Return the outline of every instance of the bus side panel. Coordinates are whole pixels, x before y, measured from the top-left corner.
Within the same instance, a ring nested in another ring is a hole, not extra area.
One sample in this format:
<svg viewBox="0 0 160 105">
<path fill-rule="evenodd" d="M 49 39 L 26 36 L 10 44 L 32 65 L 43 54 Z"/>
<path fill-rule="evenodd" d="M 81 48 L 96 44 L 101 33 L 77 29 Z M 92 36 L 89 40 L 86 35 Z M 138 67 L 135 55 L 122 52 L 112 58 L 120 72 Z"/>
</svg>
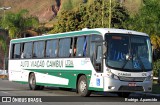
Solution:
<svg viewBox="0 0 160 105">
<path fill-rule="evenodd" d="M 20 67 L 20 60 L 9 60 L 9 69 L 8 70 L 9 70 L 9 79 L 10 81 L 24 81 L 23 79 L 25 76 Z M 25 80 L 25 81 L 27 81 Z"/>
<path fill-rule="evenodd" d="M 29 75 L 31 72 L 35 73 L 36 79 L 36 84 L 38 85 L 49 86 L 53 86 L 71 88 L 76 88 L 77 82 L 77 78 L 79 74 L 81 75 L 85 75 L 87 78 L 88 83 L 89 87 L 89 90 L 103 90 L 103 80 L 102 73 L 96 73 L 90 60 L 90 58 L 69 58 L 71 59 L 66 58 L 64 59 L 42 59 L 20 60 L 10 60 L 9 63 L 9 72 L 10 80 L 13 81 L 18 81 L 24 83 L 24 82 L 28 83 Z"/>
</svg>

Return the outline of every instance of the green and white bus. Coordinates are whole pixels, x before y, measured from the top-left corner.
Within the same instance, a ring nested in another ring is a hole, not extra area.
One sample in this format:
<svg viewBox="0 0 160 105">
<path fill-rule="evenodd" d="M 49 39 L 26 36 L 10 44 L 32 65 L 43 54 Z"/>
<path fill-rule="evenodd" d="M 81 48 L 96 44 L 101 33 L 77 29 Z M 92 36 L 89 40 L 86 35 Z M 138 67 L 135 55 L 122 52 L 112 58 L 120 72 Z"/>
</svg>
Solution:
<svg viewBox="0 0 160 105">
<path fill-rule="evenodd" d="M 27 83 L 32 90 L 42 89 L 46 86 L 50 86 L 63 88 L 70 89 L 76 89 L 78 93 L 82 96 L 89 96 L 93 90 L 94 91 L 114 92 L 121 96 L 124 95 L 129 97 L 129 93 L 138 91 L 143 92 L 152 92 L 152 54 L 150 38 L 147 34 L 139 32 L 129 30 L 119 29 L 98 28 L 94 29 L 84 29 L 80 31 L 76 31 L 63 33 L 44 35 L 40 36 L 15 39 L 11 40 L 10 44 L 9 61 L 9 80 L 21 83 Z"/>
</svg>

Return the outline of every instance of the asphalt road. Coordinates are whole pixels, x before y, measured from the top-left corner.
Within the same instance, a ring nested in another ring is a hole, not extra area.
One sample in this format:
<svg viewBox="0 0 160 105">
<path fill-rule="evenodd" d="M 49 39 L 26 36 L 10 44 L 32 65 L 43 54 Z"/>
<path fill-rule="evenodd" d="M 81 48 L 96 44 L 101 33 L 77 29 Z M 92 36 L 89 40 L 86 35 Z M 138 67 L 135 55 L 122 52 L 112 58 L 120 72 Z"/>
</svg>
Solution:
<svg viewBox="0 0 160 105">
<path fill-rule="evenodd" d="M 58 88 L 50 87 L 46 87 L 44 90 L 36 91 L 29 90 L 29 88 L 27 84 L 21 84 L 13 82 L 11 82 L 7 80 L 1 80 L 0 78 L 0 98 L 5 97 L 11 96 L 12 98 L 15 97 L 15 99 L 20 97 L 25 98 L 31 97 L 38 98 L 42 96 L 45 96 L 40 99 L 44 102 L 40 103 L 21 103 L 23 102 L 19 103 L 18 104 L 25 105 L 58 105 L 62 104 L 69 105 L 73 104 L 80 105 L 106 105 L 106 104 L 110 105 L 114 104 L 113 105 L 117 104 L 114 102 L 118 102 L 119 105 L 123 104 L 123 105 L 127 104 L 131 105 L 136 103 L 132 102 L 124 102 L 125 98 L 118 97 L 116 94 L 110 93 L 95 92 L 90 96 L 92 97 L 79 97 L 79 95 L 73 90 L 69 91 L 61 90 Z M 143 97 L 144 95 L 134 93 L 127 99 L 131 99 L 133 97 L 137 96 L 139 97 Z M 14 105 L 18 105 L 14 102 L 12 103 L 4 102 L 0 102 L 0 105 L 9 105 L 7 104 Z M 159 102 L 155 102 L 151 104 L 159 104 Z M 145 103 L 139 103 L 142 105 Z M 150 105 L 150 103 L 148 103 L 146 104 Z M 140 104 L 138 103 L 137 103 L 135 104 Z M 48 101 L 46 102 L 43 101 Z"/>
</svg>

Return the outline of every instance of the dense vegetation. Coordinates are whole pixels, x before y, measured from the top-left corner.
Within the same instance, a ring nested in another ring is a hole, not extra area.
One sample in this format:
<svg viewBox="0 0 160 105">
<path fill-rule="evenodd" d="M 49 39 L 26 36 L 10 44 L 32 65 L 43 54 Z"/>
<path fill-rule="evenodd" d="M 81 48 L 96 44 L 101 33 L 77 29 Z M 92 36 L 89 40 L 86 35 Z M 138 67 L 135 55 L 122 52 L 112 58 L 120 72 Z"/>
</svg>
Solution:
<svg viewBox="0 0 160 105">
<path fill-rule="evenodd" d="M 121 6 L 120 5 L 119 3 L 115 2 L 112 3 L 112 10 L 111 23 L 110 24 L 109 22 L 109 3 L 107 2 L 102 2 L 102 0 L 97 0 L 92 4 L 88 6 L 89 5 L 82 5 L 82 4 L 76 9 L 68 11 L 62 11 L 60 15 L 56 18 L 58 18 L 58 20 L 53 26 L 53 30 L 49 33 L 65 32 L 69 31 L 80 30 L 86 27 L 90 28 L 107 27 L 109 26 L 109 24 L 112 26 L 110 27 L 118 28 L 122 28 L 123 23 L 128 16 L 125 9 Z"/>
<path fill-rule="evenodd" d="M 8 30 L 9 36 L 9 38 L 14 39 L 12 38 L 16 38 L 23 37 L 28 29 L 37 28 L 39 23 L 37 18 L 35 17 L 28 16 L 28 11 L 26 10 L 21 10 L 21 11 L 15 14 L 16 13 L 9 13 L 1 18 L 0 23 L 0 25 L 3 29 Z M 5 54 L 6 54 L 8 47 L 7 49 L 7 44 L 5 39 L 1 34 L 0 38 L 0 42 L 3 50 L 4 50 Z"/>
<path fill-rule="evenodd" d="M 103 4 L 103 0 L 96 0 L 95 2 L 90 5 L 81 5 L 76 9 L 68 11 L 63 10 L 57 19 L 58 20 L 55 24 L 54 22 L 53 29 L 49 32 L 51 33 L 64 32 L 76 30 L 80 30 L 85 27 L 91 28 L 104 27 L 109 27 L 109 23 L 113 29 L 114 28 L 122 28 L 144 32 L 150 35 L 152 44 L 153 44 L 153 49 L 154 55 L 153 60 L 155 61 L 153 65 L 154 72 L 154 76 L 158 76 L 158 71 L 160 68 L 159 66 L 160 62 L 160 29 L 160 20 L 159 22 L 160 14 L 160 1 L 158 0 L 144 0 L 144 4 L 143 5 L 137 14 L 133 15 L 128 13 L 126 9 L 120 4 L 116 2 L 112 2 L 112 9 L 111 22 L 110 24 L 109 22 L 109 9 L 110 5 L 108 1 Z"/>
<path fill-rule="evenodd" d="M 63 7 L 56 18 L 52 29 L 48 32 L 51 33 L 55 33 L 71 31 L 80 30 L 86 27 L 90 28 L 107 27 L 111 26 L 111 28 L 122 28 L 139 31 L 149 34 L 153 45 L 153 51 L 155 56 L 153 57 L 155 62 L 154 63 L 154 76 L 157 76 L 160 62 L 160 29 L 160 20 L 159 22 L 160 16 L 160 1 L 158 0 L 144 0 L 143 4 L 140 9 L 139 12 L 135 13 L 134 15 L 129 13 L 123 5 L 119 3 L 112 0 L 111 7 L 111 14 L 110 11 L 110 4 L 109 2 L 105 2 L 102 0 L 93 0 L 91 3 L 91 0 L 86 0 L 86 1 L 90 2 L 86 4 L 80 3 L 76 8 L 72 9 L 73 5 L 77 4 L 81 0 L 77 1 L 73 0 L 68 0 Z M 36 17 L 32 17 L 27 15 L 28 11 L 23 10 L 16 14 L 10 13 L 6 14 L 5 20 L 2 20 L 5 18 L 1 18 L 1 20 L 0 27 L 1 27 L 9 31 L 9 36 L 12 40 L 12 38 L 22 37 L 25 33 L 26 30 L 31 29 L 37 30 L 39 23 Z M 3 38 L 0 38 L 0 41 L 2 46 L 5 51 L 5 46 Z M 108 22 L 110 18 L 111 22 Z"/>
</svg>

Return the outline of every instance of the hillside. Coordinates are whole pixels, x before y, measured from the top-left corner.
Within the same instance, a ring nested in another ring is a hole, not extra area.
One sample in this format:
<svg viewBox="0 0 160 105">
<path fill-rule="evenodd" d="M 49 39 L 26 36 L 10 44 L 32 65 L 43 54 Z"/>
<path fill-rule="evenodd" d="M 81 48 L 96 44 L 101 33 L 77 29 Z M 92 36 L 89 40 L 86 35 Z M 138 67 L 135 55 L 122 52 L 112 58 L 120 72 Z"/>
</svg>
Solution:
<svg viewBox="0 0 160 105">
<path fill-rule="evenodd" d="M 15 12 L 20 11 L 22 9 L 26 9 L 28 10 L 30 15 L 37 16 L 39 19 L 41 23 L 46 22 L 53 18 L 56 14 L 59 8 L 58 6 L 57 8 L 57 4 L 55 0 L 0 0 L 0 4 L 1 8 L 3 6 L 9 7 L 7 6 L 13 7 L 8 11 Z"/>
<path fill-rule="evenodd" d="M 77 8 L 84 0 L 0 0 L 0 7 L 6 6 L 7 8 L 8 6 L 13 7 L 9 10 L 5 12 L 7 12 L 11 11 L 12 12 L 16 12 L 21 10 L 22 9 L 26 9 L 28 10 L 30 15 L 38 17 L 41 23 L 45 23 L 48 22 L 54 18 L 58 13 L 59 12 L 63 10 L 69 10 Z M 139 9 L 142 3 L 142 0 L 117 0 L 119 1 L 123 1 L 123 3 L 126 7 L 130 13 L 136 13 Z M 86 0 L 88 2 L 83 5 L 89 5 L 95 1 L 93 0 Z M 3 14 L 2 10 L 1 12 L 0 10 L 1 15 Z M 109 0 L 105 0 L 107 1 Z"/>
</svg>

